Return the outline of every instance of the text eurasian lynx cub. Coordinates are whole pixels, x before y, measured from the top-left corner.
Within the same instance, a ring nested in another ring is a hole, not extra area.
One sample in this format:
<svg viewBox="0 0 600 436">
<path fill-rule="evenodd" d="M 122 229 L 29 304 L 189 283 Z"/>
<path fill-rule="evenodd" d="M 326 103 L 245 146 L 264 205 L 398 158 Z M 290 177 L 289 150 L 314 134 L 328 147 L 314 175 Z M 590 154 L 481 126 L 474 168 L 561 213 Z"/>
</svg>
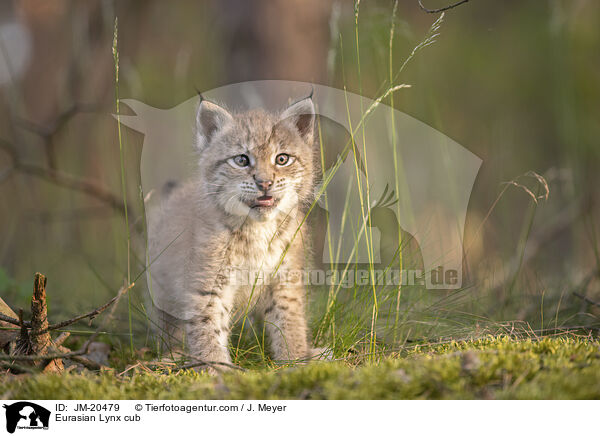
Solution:
<svg viewBox="0 0 600 436">
<path fill-rule="evenodd" d="M 151 282 L 150 291 L 156 307 L 155 322 L 161 335 L 172 346 L 184 340 L 189 354 L 204 361 L 231 363 L 228 342 L 231 323 L 250 310 L 264 319 L 274 360 L 287 360 L 305 358 L 310 354 L 305 309 L 305 293 L 302 284 L 275 279 L 266 285 L 262 281 L 240 284 L 236 279 L 236 273 L 263 271 L 265 277 L 276 271 L 302 270 L 305 257 L 305 231 L 301 225 L 307 205 L 311 204 L 315 174 L 314 131 L 315 113 L 312 98 L 306 98 L 290 106 L 280 114 L 256 110 L 240 113 L 232 113 L 214 103 L 204 100 L 199 105 L 196 118 L 198 163 L 196 176 L 172 192 L 158 211 L 150 211 L 148 235 Z"/>
</svg>

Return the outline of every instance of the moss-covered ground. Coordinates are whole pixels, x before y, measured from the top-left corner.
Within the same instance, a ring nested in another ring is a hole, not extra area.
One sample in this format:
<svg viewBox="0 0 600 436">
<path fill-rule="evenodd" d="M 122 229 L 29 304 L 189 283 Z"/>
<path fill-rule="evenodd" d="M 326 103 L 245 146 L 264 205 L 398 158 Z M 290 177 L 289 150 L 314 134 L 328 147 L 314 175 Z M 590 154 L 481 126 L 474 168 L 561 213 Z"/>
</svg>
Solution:
<svg viewBox="0 0 600 436">
<path fill-rule="evenodd" d="M 345 361 L 311 363 L 307 365 L 274 369 L 251 370 L 246 372 L 231 371 L 215 377 L 187 370 L 174 373 L 132 370 L 122 375 L 112 371 L 80 374 L 4 376 L 0 381 L 0 396 L 7 399 L 297 399 L 600 399 L 600 342 L 594 339 L 571 337 L 546 338 L 539 340 L 516 340 L 506 337 L 435 345 L 418 346 L 405 351 L 400 355 L 383 358 L 375 362 L 355 365 Z"/>
</svg>

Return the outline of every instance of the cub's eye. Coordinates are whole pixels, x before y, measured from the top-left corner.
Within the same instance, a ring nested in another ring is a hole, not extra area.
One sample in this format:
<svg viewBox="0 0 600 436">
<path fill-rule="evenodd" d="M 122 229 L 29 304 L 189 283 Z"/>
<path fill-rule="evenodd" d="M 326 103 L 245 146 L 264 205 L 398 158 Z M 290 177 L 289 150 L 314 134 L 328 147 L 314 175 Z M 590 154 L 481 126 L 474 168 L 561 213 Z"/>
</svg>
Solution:
<svg viewBox="0 0 600 436">
<path fill-rule="evenodd" d="M 295 159 L 295 158 L 287 154 L 283 153 L 277 155 L 275 159 L 275 163 L 280 166 L 287 166 L 293 163 Z"/>
<path fill-rule="evenodd" d="M 242 154 L 233 157 L 229 159 L 230 164 L 232 164 L 232 166 L 242 168 L 246 167 L 250 164 L 250 160 L 248 156 L 244 154 Z"/>
</svg>

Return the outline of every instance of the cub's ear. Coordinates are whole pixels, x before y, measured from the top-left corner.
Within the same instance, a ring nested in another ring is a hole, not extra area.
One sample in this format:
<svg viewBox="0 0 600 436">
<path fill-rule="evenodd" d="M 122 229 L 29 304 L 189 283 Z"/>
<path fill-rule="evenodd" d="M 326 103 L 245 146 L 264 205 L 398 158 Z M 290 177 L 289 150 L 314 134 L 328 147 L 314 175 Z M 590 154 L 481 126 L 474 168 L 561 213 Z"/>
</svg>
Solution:
<svg viewBox="0 0 600 436">
<path fill-rule="evenodd" d="M 295 126 L 303 139 L 311 144 L 314 139 L 314 132 L 315 110 L 311 94 L 311 96 L 303 99 L 289 106 L 281 115 L 280 120 L 290 122 Z"/>
<path fill-rule="evenodd" d="M 212 102 L 202 99 L 198 106 L 196 117 L 196 128 L 197 132 L 196 139 L 196 149 L 200 151 L 209 145 L 216 132 L 222 129 L 233 120 L 232 115 L 224 108 Z"/>
</svg>

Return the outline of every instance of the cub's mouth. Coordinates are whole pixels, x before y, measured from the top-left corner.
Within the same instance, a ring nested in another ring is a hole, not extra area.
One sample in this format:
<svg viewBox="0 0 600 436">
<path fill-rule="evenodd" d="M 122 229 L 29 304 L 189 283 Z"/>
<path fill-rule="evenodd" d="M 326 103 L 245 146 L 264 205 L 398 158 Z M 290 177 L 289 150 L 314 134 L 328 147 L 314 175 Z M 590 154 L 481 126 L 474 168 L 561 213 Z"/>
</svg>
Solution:
<svg viewBox="0 0 600 436">
<path fill-rule="evenodd" d="M 256 208 L 269 208 L 274 207 L 277 201 L 271 196 L 267 195 L 262 195 L 264 196 L 257 197 L 251 207 Z"/>
</svg>

